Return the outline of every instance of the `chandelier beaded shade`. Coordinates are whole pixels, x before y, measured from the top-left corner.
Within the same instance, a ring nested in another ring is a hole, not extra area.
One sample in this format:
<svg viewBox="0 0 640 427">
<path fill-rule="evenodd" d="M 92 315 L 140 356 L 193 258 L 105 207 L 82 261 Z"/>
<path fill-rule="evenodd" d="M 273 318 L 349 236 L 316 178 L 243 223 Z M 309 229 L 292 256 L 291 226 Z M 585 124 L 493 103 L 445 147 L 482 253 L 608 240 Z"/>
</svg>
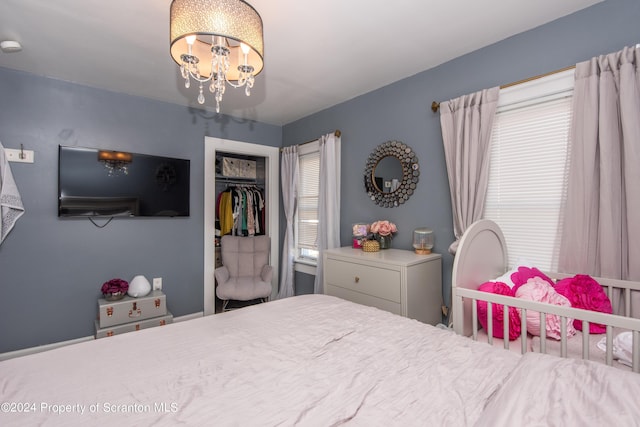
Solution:
<svg viewBox="0 0 640 427">
<path fill-rule="evenodd" d="M 205 103 L 204 90 L 205 83 L 209 85 L 209 91 L 214 94 L 216 102 L 216 111 L 220 112 L 220 106 L 227 83 L 234 88 L 245 87 L 245 92 L 248 97 L 254 82 L 254 77 L 262 71 L 264 51 L 262 19 L 256 10 L 249 4 L 241 0 L 173 0 L 170 7 L 170 50 L 172 58 L 180 67 L 182 76 L 185 80 L 185 87 L 189 88 L 192 80 L 199 84 L 198 104 Z"/>
</svg>

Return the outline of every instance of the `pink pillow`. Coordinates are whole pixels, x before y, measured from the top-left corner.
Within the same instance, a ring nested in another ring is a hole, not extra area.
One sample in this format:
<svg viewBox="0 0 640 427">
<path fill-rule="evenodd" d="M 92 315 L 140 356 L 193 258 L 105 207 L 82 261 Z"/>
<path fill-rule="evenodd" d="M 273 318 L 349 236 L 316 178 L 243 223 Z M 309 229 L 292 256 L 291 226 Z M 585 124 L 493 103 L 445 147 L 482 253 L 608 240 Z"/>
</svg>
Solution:
<svg viewBox="0 0 640 427">
<path fill-rule="evenodd" d="M 535 267 L 520 266 L 516 272 L 511 275 L 511 279 L 514 284 L 513 290 L 515 291 L 521 286 L 525 284 L 530 279 L 534 277 L 538 277 L 542 279 L 550 285 L 553 286 L 554 284 L 553 280 L 551 279 Z"/>
<path fill-rule="evenodd" d="M 493 337 L 498 338 L 504 338 L 503 330 L 504 320 L 504 305 L 500 304 L 492 303 L 492 317 Z M 485 292 L 510 296 L 515 296 L 511 288 L 503 282 L 487 282 L 479 286 L 478 290 Z M 519 337 L 521 331 L 519 314 L 517 309 L 513 307 L 509 307 L 509 340 L 514 340 Z M 483 328 L 488 332 L 487 311 L 487 301 L 477 301 L 478 319 Z"/>
<path fill-rule="evenodd" d="M 516 297 L 527 300 L 542 302 L 555 305 L 571 307 L 571 303 L 567 298 L 560 294 L 546 281 L 537 276 L 530 279 L 517 289 L 515 293 Z M 551 315 L 547 314 L 545 321 L 547 337 L 559 340 L 561 337 L 561 317 L 556 315 Z M 527 310 L 526 318 L 527 320 L 527 332 L 535 336 L 539 336 L 541 327 L 540 316 L 539 312 L 531 310 Z M 573 336 L 576 332 L 573 326 L 573 319 L 566 318 L 567 326 L 567 337 Z"/>
<path fill-rule="evenodd" d="M 598 282 L 588 275 L 576 275 L 576 276 L 558 281 L 555 287 L 557 292 L 567 297 L 573 307 L 605 313 L 612 314 L 612 306 L 611 302 Z M 606 328 L 603 324 L 590 323 L 590 334 L 599 334 L 606 333 Z M 575 320 L 574 325 L 577 330 L 582 330 L 582 320 Z"/>
</svg>

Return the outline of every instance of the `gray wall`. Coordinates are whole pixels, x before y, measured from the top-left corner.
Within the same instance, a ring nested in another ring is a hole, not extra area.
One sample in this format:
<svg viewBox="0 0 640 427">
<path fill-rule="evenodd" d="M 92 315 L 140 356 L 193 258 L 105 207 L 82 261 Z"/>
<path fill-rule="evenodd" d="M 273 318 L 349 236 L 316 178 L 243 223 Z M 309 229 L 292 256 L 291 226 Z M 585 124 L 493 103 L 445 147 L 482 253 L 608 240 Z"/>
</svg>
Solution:
<svg viewBox="0 0 640 427">
<path fill-rule="evenodd" d="M 388 219 L 396 223 L 399 231 L 393 241 L 393 247 L 411 249 L 413 228 L 423 226 L 433 227 L 435 236 L 435 252 L 443 254 L 443 292 L 448 306 L 453 257 L 446 252 L 453 238 L 451 206 L 439 118 L 430 108 L 432 101 L 443 101 L 483 89 L 508 83 L 562 68 L 601 54 L 617 51 L 640 42 L 640 2 L 636 0 L 610 0 L 456 59 L 432 69 L 369 93 L 285 126 L 283 132 L 283 145 L 288 146 L 312 139 L 335 129 L 342 130 L 341 244 L 350 246 L 351 224 L 355 222 Z M 364 190 L 363 179 L 366 157 L 379 144 L 388 140 L 400 140 L 412 147 L 419 157 L 421 174 L 416 193 L 403 206 L 396 208 L 380 208 L 368 199 Z M 297 274 L 297 293 L 313 292 L 313 280 L 308 274 Z M 446 34 L 441 41 L 446 44 Z"/>
<path fill-rule="evenodd" d="M 0 352 L 8 351 L 92 335 L 101 283 L 115 277 L 130 280 L 135 274 L 144 274 L 149 280 L 162 276 L 169 309 L 176 316 L 203 311 L 204 135 L 274 146 L 281 145 L 281 127 L 250 122 L 241 123 L 198 110 L 100 90 L 0 68 L 0 140 L 5 148 L 23 148 L 35 151 L 35 164 L 11 163 L 11 168 L 27 210 L 0 247 Z M 115 219 L 103 229 L 97 228 L 86 219 L 61 219 L 57 217 L 58 144 L 94 147 L 191 159 L 190 218 Z"/>
<path fill-rule="evenodd" d="M 131 278 L 136 274 L 163 278 L 170 311 L 178 316 L 202 310 L 203 256 L 203 140 L 206 135 L 274 146 L 298 144 L 339 128 L 342 132 L 342 245 L 349 245 L 352 222 L 385 219 L 393 220 L 400 229 L 392 245 L 410 250 L 413 229 L 424 225 L 435 229 L 436 251 L 444 255 L 444 293 L 448 302 L 452 261 L 446 250 L 453 239 L 450 203 L 438 115 L 431 112 L 430 102 L 454 98 L 464 94 L 554 70 L 640 42 L 640 3 L 636 0 L 608 0 L 603 3 L 470 54 L 280 128 L 252 122 L 244 123 L 195 110 L 0 69 L 0 140 L 6 148 L 24 147 L 36 151 L 36 164 L 11 164 L 27 211 L 0 248 L 0 352 L 92 335 L 100 284 L 113 277 Z M 57 144 L 110 148 L 191 159 L 191 217 L 184 219 L 119 219 L 100 230 L 86 220 L 63 220 L 57 218 Z M 365 195 L 362 176 L 366 157 L 378 144 L 393 138 L 411 145 L 420 158 L 421 176 L 417 191 L 404 206 L 393 209 L 377 207 Z M 313 276 L 298 274 L 297 293 L 313 292 Z"/>
</svg>

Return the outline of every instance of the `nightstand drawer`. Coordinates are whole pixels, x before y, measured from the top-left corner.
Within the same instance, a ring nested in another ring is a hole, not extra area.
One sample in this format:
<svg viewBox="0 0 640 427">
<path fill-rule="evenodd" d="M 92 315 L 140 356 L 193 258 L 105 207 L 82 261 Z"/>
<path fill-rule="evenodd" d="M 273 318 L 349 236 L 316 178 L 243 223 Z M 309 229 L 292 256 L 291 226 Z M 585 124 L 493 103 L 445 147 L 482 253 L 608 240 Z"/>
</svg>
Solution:
<svg viewBox="0 0 640 427">
<path fill-rule="evenodd" d="M 400 271 L 374 267 L 336 260 L 328 259 L 325 265 L 325 279 L 328 284 L 375 297 L 399 303 L 401 302 Z"/>
<path fill-rule="evenodd" d="M 99 323 L 96 319 L 95 323 L 95 335 L 96 339 L 107 337 L 140 330 L 153 327 L 162 326 L 173 322 L 173 315 L 168 311 L 166 315 L 137 322 L 133 322 L 121 325 L 103 328 L 100 328 Z"/>
</svg>

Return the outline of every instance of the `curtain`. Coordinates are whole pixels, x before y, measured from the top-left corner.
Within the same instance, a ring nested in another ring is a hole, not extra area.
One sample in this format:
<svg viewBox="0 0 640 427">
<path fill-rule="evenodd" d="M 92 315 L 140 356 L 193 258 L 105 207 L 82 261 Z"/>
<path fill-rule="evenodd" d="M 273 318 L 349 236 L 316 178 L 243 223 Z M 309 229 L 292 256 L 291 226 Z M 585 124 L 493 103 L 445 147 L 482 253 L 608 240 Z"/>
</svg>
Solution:
<svg viewBox="0 0 640 427">
<path fill-rule="evenodd" d="M 323 293 L 323 250 L 340 247 L 340 171 L 341 167 L 340 156 L 341 138 L 332 133 L 319 138 L 320 162 L 320 172 L 318 214 L 318 254 L 317 269 L 314 284 L 314 293 Z"/>
<path fill-rule="evenodd" d="M 600 56 L 576 65 L 574 97 L 574 114 L 571 131 L 572 145 L 571 151 L 567 201 L 565 211 L 559 263 L 559 270 L 570 273 L 581 273 L 623 280 L 640 280 L 640 147 L 640 73 L 638 69 L 640 51 L 635 48 L 626 48 L 618 52 Z M 636 304 L 636 314 L 640 314 L 640 304 Z"/>
<path fill-rule="evenodd" d="M 467 227 L 482 216 L 487 189 L 489 169 L 489 147 L 493 123 L 496 111 L 499 93 L 499 87 L 495 87 L 440 103 L 440 117 L 451 199 L 455 240 L 449 248 L 449 252 L 455 255 L 459 241 Z"/>
<path fill-rule="evenodd" d="M 282 273 L 277 299 L 286 298 L 294 295 L 294 278 L 295 248 L 294 224 L 297 199 L 297 191 L 299 167 L 298 146 L 291 146 L 283 149 L 281 157 L 281 180 L 282 194 L 286 224 L 286 229 L 284 239 L 282 257 Z"/>
<path fill-rule="evenodd" d="M 570 157 L 569 181 L 558 269 L 568 273 L 579 273 L 625 280 L 640 280 L 640 185 L 640 96 L 639 49 L 626 47 L 622 51 L 600 56 L 576 65 L 574 100 L 574 116 L 571 130 L 572 146 Z M 640 292 L 632 292 L 630 315 L 640 318 Z M 619 293 L 611 295 L 614 313 L 623 314 L 624 296 Z"/>
</svg>

